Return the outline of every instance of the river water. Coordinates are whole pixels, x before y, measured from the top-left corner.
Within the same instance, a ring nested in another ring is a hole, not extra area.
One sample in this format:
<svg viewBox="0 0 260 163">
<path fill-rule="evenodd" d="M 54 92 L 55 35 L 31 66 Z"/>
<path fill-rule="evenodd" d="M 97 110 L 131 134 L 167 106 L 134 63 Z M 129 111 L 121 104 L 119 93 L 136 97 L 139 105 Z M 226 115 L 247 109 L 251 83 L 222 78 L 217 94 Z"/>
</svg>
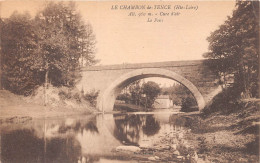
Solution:
<svg viewBox="0 0 260 163">
<path fill-rule="evenodd" d="M 138 160 L 132 160 L 131 157 L 122 157 L 115 152 L 116 147 L 121 146 L 132 146 L 147 147 L 154 143 L 161 137 L 169 133 L 179 133 L 175 131 L 188 130 L 185 127 L 185 118 L 173 112 L 165 112 L 137 113 L 111 114 L 104 114 L 88 116 L 76 116 L 53 118 L 45 118 L 32 120 L 28 121 L 5 124 L 1 126 L 0 137 L 1 138 L 0 145 L 0 157 L 2 163 L 8 162 L 13 163 L 19 162 L 20 163 L 43 163 L 41 162 L 50 163 L 66 163 L 101 162 L 134 162 Z"/>
</svg>

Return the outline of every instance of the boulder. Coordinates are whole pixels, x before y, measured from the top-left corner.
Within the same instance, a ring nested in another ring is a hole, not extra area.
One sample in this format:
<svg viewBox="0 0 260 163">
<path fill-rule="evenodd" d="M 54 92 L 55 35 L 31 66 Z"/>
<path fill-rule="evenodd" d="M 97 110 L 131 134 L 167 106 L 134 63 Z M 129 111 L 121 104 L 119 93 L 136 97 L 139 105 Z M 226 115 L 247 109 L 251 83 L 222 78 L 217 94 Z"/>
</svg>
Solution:
<svg viewBox="0 0 260 163">
<path fill-rule="evenodd" d="M 154 156 L 158 161 L 159 157 L 157 156 Z"/>
<path fill-rule="evenodd" d="M 177 144 L 172 144 L 171 147 L 174 151 L 175 150 L 177 149 Z"/>
<path fill-rule="evenodd" d="M 180 155 L 179 151 L 177 150 L 173 152 L 173 154 L 178 156 L 179 155 Z"/>
<path fill-rule="evenodd" d="M 183 156 L 177 156 L 178 159 L 183 159 Z"/>
<path fill-rule="evenodd" d="M 117 152 L 121 151 L 136 152 L 140 152 L 141 150 L 139 147 L 135 146 L 119 146 L 115 148 L 117 149 L 116 150 Z"/>
<path fill-rule="evenodd" d="M 154 157 L 148 157 L 148 160 L 155 161 L 157 159 Z"/>
<path fill-rule="evenodd" d="M 154 156 L 152 157 L 148 157 L 148 160 L 155 161 L 155 160 L 159 160 L 159 157 L 158 156 Z"/>
</svg>

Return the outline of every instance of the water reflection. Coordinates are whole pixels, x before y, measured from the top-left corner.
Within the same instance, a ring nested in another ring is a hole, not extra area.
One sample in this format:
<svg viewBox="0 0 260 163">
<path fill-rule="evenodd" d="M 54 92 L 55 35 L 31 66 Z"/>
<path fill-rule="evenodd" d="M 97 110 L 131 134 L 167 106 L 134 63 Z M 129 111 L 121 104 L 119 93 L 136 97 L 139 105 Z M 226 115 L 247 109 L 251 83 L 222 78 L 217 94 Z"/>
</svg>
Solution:
<svg viewBox="0 0 260 163">
<path fill-rule="evenodd" d="M 24 163 L 40 163 L 45 162 L 49 163 L 56 162 L 70 163 L 79 162 L 99 162 L 103 160 L 119 160 L 123 158 L 117 157 L 112 151 L 112 150 L 121 145 L 130 145 L 143 146 L 148 143 L 152 143 L 157 138 L 169 131 L 182 129 L 186 122 L 184 118 L 177 115 L 165 114 L 136 114 L 118 114 L 116 115 L 108 114 L 89 117 L 76 117 L 53 119 L 34 120 L 25 124 L 9 124 L 9 126 L 0 126 L 1 140 L 1 163 L 17 163 L 15 162 Z"/>
<path fill-rule="evenodd" d="M 160 128 L 160 123 L 154 119 L 156 118 L 153 117 L 153 115 L 150 115 L 146 116 L 145 126 L 144 124 L 143 129 L 144 134 L 146 134 L 148 136 L 152 136 L 158 133 L 161 127 Z"/>
<path fill-rule="evenodd" d="M 2 162 L 19 163 L 36 163 L 49 162 L 47 163 L 56 162 L 63 162 L 65 163 L 76 162 L 81 154 L 81 147 L 79 143 L 73 137 L 61 138 L 53 138 L 45 140 L 42 138 L 38 138 L 35 134 L 35 130 L 23 129 L 19 129 L 21 130 L 16 130 L 9 133 L 5 133 L 1 134 L 1 152 L 2 150 L 1 159 Z"/>
</svg>

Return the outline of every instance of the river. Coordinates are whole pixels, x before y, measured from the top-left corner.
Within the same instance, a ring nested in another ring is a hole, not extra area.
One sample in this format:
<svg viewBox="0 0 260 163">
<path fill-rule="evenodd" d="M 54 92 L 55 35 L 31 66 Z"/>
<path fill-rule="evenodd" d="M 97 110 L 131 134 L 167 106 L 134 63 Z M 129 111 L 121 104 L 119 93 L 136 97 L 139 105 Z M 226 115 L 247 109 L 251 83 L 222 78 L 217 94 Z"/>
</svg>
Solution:
<svg viewBox="0 0 260 163">
<path fill-rule="evenodd" d="M 53 118 L 41 118 L 23 122 L 9 123 L 2 125 L 0 134 L 1 142 L 0 155 L 2 163 L 8 162 L 17 163 L 15 162 L 24 163 L 55 163 L 59 162 L 66 163 L 101 162 L 137 162 L 140 157 L 132 157 L 117 151 L 117 147 L 128 146 L 135 146 L 144 149 L 151 147 L 160 146 L 160 142 L 162 138 L 168 135 L 176 139 L 182 136 L 189 129 L 185 127 L 186 118 L 170 111 L 142 113 L 138 112 L 110 114 L 102 114 L 86 116 L 76 116 Z M 148 155 L 141 158 L 144 160 L 149 157 L 154 156 L 154 152 L 148 152 L 137 155 Z M 172 143 L 174 146 L 174 139 L 172 139 Z"/>
</svg>

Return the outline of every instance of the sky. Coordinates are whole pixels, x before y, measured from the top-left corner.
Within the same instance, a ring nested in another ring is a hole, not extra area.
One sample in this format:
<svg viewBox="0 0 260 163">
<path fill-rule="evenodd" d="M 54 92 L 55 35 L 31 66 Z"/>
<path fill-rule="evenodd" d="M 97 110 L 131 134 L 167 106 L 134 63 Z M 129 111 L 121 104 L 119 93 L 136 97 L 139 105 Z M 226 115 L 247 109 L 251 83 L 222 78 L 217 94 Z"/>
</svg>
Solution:
<svg viewBox="0 0 260 163">
<path fill-rule="evenodd" d="M 235 6 L 235 1 L 188 1 L 180 2 L 174 1 L 170 2 L 154 1 L 146 2 L 148 1 L 76 1 L 77 8 L 81 15 L 83 20 L 91 24 L 95 33 L 97 42 L 96 47 L 97 49 L 96 58 L 100 60 L 99 65 L 130 63 L 138 63 L 155 62 L 203 59 L 202 54 L 208 51 L 208 43 L 206 38 L 224 22 L 229 14 L 230 16 Z M 20 12 L 28 11 L 31 15 L 35 15 L 36 12 L 44 8 L 46 1 L 33 0 L 35 1 L 6 1 L 0 2 L 0 16 L 4 18 L 8 17 L 16 10 Z M 111 8 L 116 5 L 120 6 L 129 5 L 149 5 L 153 7 L 151 10 L 128 10 L 122 9 L 112 10 Z M 174 10 L 175 5 L 188 6 L 193 6 L 198 7 L 197 10 L 192 9 Z M 180 16 L 155 16 L 155 14 L 160 15 L 161 12 L 165 13 L 180 12 Z M 166 5 L 171 6 L 171 9 L 153 9 L 155 5 Z M 156 19 L 154 18 L 163 19 L 163 22 L 147 22 L 147 18 Z M 138 16 L 141 12 L 154 14 L 154 16 Z M 135 12 L 136 16 L 128 16 L 130 12 Z"/>
</svg>

